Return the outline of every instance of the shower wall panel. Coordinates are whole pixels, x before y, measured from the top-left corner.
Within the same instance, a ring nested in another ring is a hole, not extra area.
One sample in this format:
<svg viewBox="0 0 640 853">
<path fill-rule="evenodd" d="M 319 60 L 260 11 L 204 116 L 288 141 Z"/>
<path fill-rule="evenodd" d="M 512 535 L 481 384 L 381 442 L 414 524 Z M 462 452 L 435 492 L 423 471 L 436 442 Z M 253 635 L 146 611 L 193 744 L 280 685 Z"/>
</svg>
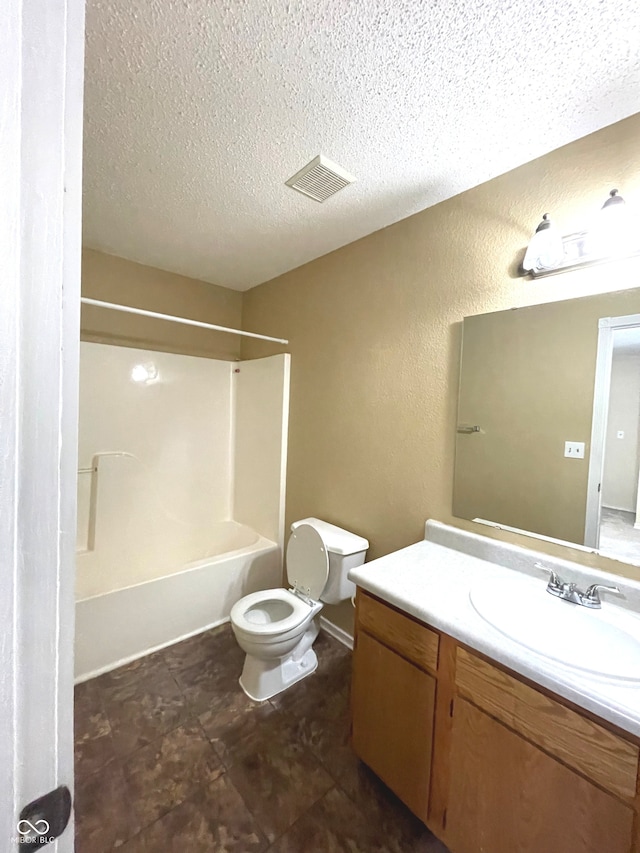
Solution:
<svg viewBox="0 0 640 853">
<path fill-rule="evenodd" d="M 213 522 L 232 518 L 233 362 L 85 342 L 81 343 L 78 500 L 78 599 L 131 585 L 172 572 L 175 567 L 207 555 Z"/>
<path fill-rule="evenodd" d="M 236 373 L 235 432 L 234 519 L 253 528 L 263 536 L 276 542 L 282 547 L 284 538 L 285 495 L 289 402 L 290 354 L 281 354 L 264 358 L 239 362 Z"/>
</svg>

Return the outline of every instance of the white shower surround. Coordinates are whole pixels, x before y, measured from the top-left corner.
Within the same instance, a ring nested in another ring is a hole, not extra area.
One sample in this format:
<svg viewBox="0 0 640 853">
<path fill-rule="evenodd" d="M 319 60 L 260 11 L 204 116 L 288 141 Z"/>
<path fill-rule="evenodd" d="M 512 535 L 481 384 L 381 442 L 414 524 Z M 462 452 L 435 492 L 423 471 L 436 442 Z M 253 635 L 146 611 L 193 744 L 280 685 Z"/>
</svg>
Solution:
<svg viewBox="0 0 640 853">
<path fill-rule="evenodd" d="M 289 355 L 244 362 L 228 362 L 83 342 L 81 356 L 79 463 L 79 510 L 76 596 L 76 679 L 80 681 L 227 620 L 232 604 L 245 594 L 281 584 L 289 379 Z M 152 365 L 158 377 L 147 384 L 131 380 L 136 365 Z"/>
</svg>

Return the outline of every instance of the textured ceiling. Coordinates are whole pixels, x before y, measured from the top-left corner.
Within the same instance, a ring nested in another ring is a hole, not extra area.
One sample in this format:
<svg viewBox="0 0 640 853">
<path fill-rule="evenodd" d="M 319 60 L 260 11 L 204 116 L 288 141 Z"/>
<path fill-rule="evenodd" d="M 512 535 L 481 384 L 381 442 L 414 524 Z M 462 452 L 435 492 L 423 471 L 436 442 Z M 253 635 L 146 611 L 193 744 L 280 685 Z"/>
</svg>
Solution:
<svg viewBox="0 0 640 853">
<path fill-rule="evenodd" d="M 133 260 L 241 290 L 249 288 L 640 110 L 640 19 L 636 0 L 339 0 L 87 0 L 84 244 Z M 357 176 L 358 181 L 321 205 L 285 187 L 284 181 L 320 152 Z"/>
</svg>

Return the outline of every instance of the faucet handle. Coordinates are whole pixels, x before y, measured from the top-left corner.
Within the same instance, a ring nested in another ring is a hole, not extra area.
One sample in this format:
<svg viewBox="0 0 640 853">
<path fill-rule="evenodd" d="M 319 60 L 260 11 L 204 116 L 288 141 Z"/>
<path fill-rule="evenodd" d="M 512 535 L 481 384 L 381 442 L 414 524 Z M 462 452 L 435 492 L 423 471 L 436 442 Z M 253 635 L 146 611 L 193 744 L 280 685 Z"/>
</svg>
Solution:
<svg viewBox="0 0 640 853">
<path fill-rule="evenodd" d="M 612 586 L 601 584 L 591 584 L 587 589 L 586 594 L 590 596 L 595 594 L 599 589 L 620 593 L 620 589 L 616 586 Z"/>
<path fill-rule="evenodd" d="M 612 591 L 610 592 L 620 593 L 619 587 L 595 583 L 589 586 L 583 596 L 583 603 L 587 602 L 585 606 L 600 607 L 601 601 L 599 594 L 599 590 Z"/>
<path fill-rule="evenodd" d="M 563 585 L 563 581 L 559 577 L 555 571 L 539 562 L 534 563 L 534 567 L 546 572 L 549 573 L 550 577 L 548 584 L 548 588 L 557 589 L 561 589 Z"/>
</svg>

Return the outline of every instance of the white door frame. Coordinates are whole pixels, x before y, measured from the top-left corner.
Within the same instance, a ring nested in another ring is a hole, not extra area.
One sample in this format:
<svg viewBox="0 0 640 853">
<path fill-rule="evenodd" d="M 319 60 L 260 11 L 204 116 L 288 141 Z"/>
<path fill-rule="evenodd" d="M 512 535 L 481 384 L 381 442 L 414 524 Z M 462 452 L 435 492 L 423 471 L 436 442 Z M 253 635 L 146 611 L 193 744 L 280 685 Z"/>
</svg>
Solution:
<svg viewBox="0 0 640 853">
<path fill-rule="evenodd" d="M 618 317 L 600 318 L 599 325 L 594 391 L 593 413 L 590 448 L 585 525 L 585 545 L 597 549 L 599 546 L 602 485 L 611 378 L 611 372 L 613 352 L 613 334 L 614 330 L 640 326 L 640 313 Z"/>
<path fill-rule="evenodd" d="M 3 273 L 0 283 L 0 552 L 3 561 L 0 588 L 0 850 L 19 850 L 18 816 L 24 805 L 63 784 L 73 790 L 73 646 L 77 396 L 81 233 L 81 175 L 84 20 L 84 0 L 4 0 L 0 33 L 0 70 L 3 92 L 0 102 L 0 265 Z M 63 853 L 73 852 L 73 822 L 58 840 L 45 848 Z"/>
</svg>

